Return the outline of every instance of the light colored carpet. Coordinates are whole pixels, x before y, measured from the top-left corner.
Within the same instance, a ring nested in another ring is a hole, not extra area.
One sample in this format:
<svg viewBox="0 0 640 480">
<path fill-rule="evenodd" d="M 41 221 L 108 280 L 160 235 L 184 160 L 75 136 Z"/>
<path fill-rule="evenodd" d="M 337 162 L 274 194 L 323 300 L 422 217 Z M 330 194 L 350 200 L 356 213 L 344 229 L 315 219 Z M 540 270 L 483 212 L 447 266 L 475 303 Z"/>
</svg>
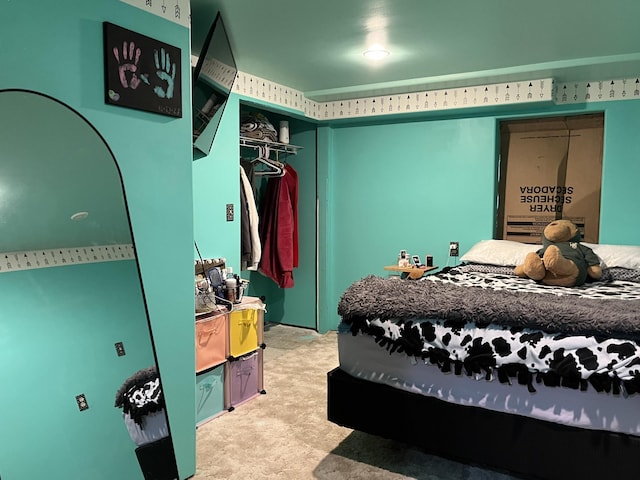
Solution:
<svg viewBox="0 0 640 480">
<path fill-rule="evenodd" d="M 430 455 L 406 445 L 335 425 L 327 420 L 327 373 L 338 365 L 336 332 L 321 335 L 311 330 L 279 325 L 267 325 L 265 329 L 264 378 L 265 395 L 260 395 L 199 427 L 197 431 L 197 471 L 194 479 L 245 480 L 259 479 L 280 480 L 304 480 L 309 479 L 338 480 L 349 479 L 386 480 L 405 479 L 430 480 L 516 480 L 510 476 L 461 464 Z"/>
</svg>

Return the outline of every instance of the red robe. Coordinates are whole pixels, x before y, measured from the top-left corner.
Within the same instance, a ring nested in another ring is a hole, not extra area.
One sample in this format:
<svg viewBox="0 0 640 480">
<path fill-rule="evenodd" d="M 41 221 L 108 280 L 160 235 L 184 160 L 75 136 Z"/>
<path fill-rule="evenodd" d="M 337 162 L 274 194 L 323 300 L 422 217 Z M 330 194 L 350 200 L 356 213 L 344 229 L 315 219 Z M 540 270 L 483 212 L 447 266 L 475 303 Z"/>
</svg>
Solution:
<svg viewBox="0 0 640 480">
<path fill-rule="evenodd" d="M 298 266 L 299 257 L 298 252 L 298 216 L 297 212 L 298 190 L 298 178 L 297 173 L 290 165 L 286 165 L 284 177 L 273 177 L 269 179 L 260 217 L 260 237 L 262 245 L 262 255 L 259 267 L 259 271 L 264 275 L 272 279 L 280 288 L 290 288 L 294 287 L 293 268 Z"/>
</svg>

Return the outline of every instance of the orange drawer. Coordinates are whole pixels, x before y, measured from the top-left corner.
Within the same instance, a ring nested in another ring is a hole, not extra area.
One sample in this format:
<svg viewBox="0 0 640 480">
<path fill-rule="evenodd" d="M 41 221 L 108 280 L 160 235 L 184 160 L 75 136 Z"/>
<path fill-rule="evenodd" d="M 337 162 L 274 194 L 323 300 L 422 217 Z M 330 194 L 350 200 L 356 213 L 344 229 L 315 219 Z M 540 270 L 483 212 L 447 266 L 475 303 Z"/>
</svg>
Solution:
<svg viewBox="0 0 640 480">
<path fill-rule="evenodd" d="M 196 372 L 202 371 L 220 364 L 226 361 L 228 354 L 228 314 L 224 313 L 217 313 L 197 320 L 195 330 Z"/>
</svg>

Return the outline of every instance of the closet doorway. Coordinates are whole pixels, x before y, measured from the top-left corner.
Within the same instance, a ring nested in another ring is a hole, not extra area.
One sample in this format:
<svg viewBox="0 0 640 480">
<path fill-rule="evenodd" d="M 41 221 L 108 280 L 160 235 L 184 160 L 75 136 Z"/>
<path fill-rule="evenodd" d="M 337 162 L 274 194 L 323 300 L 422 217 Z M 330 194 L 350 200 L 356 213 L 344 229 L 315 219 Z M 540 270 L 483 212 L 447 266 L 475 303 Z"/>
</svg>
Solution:
<svg viewBox="0 0 640 480">
<path fill-rule="evenodd" d="M 274 186 L 278 182 L 284 185 L 281 175 L 291 175 L 286 170 L 294 171 L 297 181 L 295 198 L 290 198 L 296 209 L 295 236 L 297 240 L 297 255 L 287 246 L 280 254 L 284 256 L 284 262 L 290 262 L 297 257 L 297 265 L 292 268 L 290 281 L 278 282 L 277 267 L 265 268 L 269 273 L 246 269 L 247 262 L 243 262 L 242 275 L 250 280 L 249 295 L 263 297 L 267 306 L 265 322 L 278 323 L 317 330 L 317 180 L 316 155 L 317 147 L 316 124 L 275 110 L 268 110 L 261 106 L 243 103 L 240 112 L 240 160 L 252 185 L 261 231 L 261 247 L 265 246 L 261 253 L 261 264 L 274 265 L 279 261 L 276 249 L 288 243 L 280 244 L 272 237 L 270 242 L 266 232 L 277 233 L 283 227 L 276 222 L 283 216 L 277 212 L 278 205 L 272 202 Z M 274 132 L 251 132 L 246 127 L 247 122 L 254 122 L 268 122 Z M 281 144 L 281 122 L 286 122 L 283 126 L 288 129 L 288 143 Z M 247 137 L 252 141 L 242 141 Z"/>
</svg>

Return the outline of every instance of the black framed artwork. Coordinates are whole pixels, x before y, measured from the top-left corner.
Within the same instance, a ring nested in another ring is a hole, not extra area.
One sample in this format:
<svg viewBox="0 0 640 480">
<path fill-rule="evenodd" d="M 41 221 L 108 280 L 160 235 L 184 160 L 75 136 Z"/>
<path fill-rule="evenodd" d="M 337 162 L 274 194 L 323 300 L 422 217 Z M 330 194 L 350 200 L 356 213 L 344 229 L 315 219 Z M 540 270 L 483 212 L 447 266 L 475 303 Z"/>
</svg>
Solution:
<svg viewBox="0 0 640 480">
<path fill-rule="evenodd" d="M 105 69 L 105 103 L 151 112 L 174 117 L 182 117 L 181 49 L 108 22 L 103 22 Z"/>
</svg>

